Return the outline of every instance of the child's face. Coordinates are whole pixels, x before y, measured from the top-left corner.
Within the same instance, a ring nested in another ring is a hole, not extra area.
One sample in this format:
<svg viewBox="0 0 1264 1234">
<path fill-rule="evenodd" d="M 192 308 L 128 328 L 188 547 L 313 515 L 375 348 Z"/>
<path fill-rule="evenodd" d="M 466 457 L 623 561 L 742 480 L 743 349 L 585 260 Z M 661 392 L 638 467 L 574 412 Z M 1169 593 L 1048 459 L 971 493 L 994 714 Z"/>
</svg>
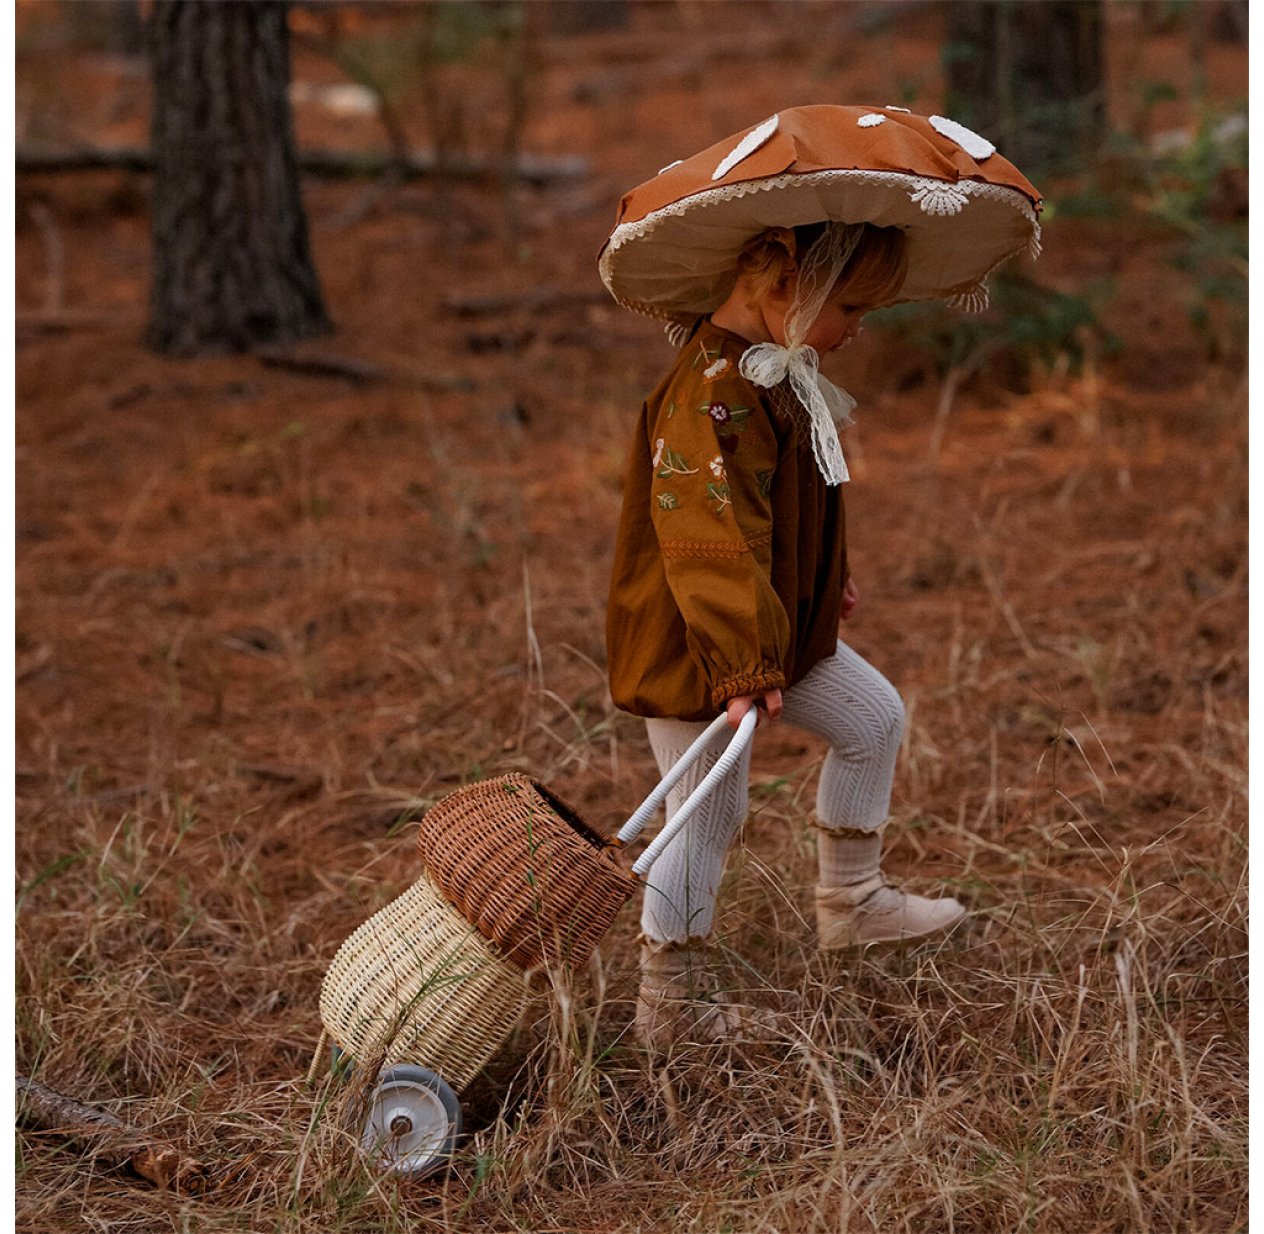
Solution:
<svg viewBox="0 0 1264 1234">
<path fill-rule="evenodd" d="M 846 344 L 859 332 L 861 321 L 872 306 L 852 304 L 847 297 L 847 288 L 843 287 L 835 291 L 826 301 L 803 341 L 823 356 Z M 785 317 L 793 297 L 793 284 L 784 290 L 780 289 L 770 297 L 769 311 L 764 314 L 766 325 L 775 342 L 783 346 L 787 345 L 785 334 Z"/>
<path fill-rule="evenodd" d="M 845 294 L 835 293 L 825 302 L 804 341 L 823 356 L 847 343 L 859 332 L 861 321 L 869 307 L 848 303 Z"/>
</svg>

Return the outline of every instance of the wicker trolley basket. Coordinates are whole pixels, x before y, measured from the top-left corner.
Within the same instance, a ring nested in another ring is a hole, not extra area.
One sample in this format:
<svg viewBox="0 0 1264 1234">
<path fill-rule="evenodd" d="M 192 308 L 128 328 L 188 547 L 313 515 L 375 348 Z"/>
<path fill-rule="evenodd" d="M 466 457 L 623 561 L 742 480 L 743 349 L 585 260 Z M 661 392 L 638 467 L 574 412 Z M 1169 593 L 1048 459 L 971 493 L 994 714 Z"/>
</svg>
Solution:
<svg viewBox="0 0 1264 1234">
<path fill-rule="evenodd" d="M 444 1077 L 456 1088 L 466 1087 L 496 1052 L 501 1027 L 516 1020 L 523 997 L 525 974 L 499 954 L 447 903 L 424 873 L 411 887 L 358 928 L 337 951 L 321 989 L 320 1012 L 325 1027 L 343 1051 L 359 1059 L 377 1059 L 385 1066 L 410 1059 L 442 1057 Z M 413 1013 L 424 1006 L 424 1015 Z"/>
<path fill-rule="evenodd" d="M 319 1001 L 323 1030 L 308 1078 L 317 1078 L 329 1040 L 342 1055 L 380 1071 L 361 1133 L 361 1145 L 384 1169 L 418 1176 L 442 1165 L 452 1153 L 461 1125 L 458 1091 L 468 1086 L 504 1044 L 520 1016 L 531 972 L 557 964 L 583 964 L 667 844 L 686 826 L 701 803 L 744 754 L 758 720 L 752 708 L 713 767 L 627 873 L 615 862 L 615 851 L 634 840 L 674 788 L 728 723 L 720 715 L 682 756 L 611 840 L 604 839 L 572 808 L 539 783 L 519 774 L 471 785 L 444 798 L 423 816 L 418 840 L 425 870 L 413 885 L 361 925 L 339 948 L 325 976 Z"/>
<path fill-rule="evenodd" d="M 622 906 L 638 888 L 638 880 L 614 861 L 615 848 L 585 823 L 578 813 L 543 785 L 518 773 L 471 785 L 444 798 L 423 816 L 418 833 L 419 851 L 428 876 L 453 905 L 509 960 L 527 970 L 559 960 L 581 965 L 588 958 Z"/>
</svg>

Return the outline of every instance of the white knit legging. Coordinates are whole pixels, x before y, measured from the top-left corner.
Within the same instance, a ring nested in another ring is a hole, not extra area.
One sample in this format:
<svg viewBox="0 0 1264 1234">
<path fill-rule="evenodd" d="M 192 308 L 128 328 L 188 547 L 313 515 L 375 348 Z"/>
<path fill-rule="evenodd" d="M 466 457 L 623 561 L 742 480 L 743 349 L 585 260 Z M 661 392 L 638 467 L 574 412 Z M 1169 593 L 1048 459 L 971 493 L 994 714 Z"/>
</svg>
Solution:
<svg viewBox="0 0 1264 1234">
<path fill-rule="evenodd" d="M 834 656 L 817 664 L 799 683 L 785 691 L 782 721 L 826 739 L 831 745 L 821 770 L 817 799 L 817 821 L 824 827 L 873 831 L 887 818 L 896 761 L 904 727 L 904 708 L 897 692 L 881 673 L 840 640 Z M 714 905 L 728 849 L 748 810 L 749 746 L 745 756 L 652 866 L 648 876 L 641 919 L 643 933 L 655 939 L 677 941 L 710 934 Z M 704 729 L 707 723 L 649 718 L 646 725 L 659 770 L 665 772 Z M 730 735 L 723 733 L 667 799 L 667 814 L 671 816 L 719 757 Z"/>
</svg>

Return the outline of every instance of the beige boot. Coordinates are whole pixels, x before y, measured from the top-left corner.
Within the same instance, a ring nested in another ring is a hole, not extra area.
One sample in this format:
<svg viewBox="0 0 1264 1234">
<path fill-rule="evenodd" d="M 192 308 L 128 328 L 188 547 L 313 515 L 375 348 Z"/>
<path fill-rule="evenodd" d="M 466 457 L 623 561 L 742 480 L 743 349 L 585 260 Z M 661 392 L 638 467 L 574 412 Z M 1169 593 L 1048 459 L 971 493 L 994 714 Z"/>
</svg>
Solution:
<svg viewBox="0 0 1264 1234">
<path fill-rule="evenodd" d="M 635 1013 L 635 1034 L 642 1044 L 659 1052 L 678 1042 L 706 1044 L 776 1040 L 775 1016 L 744 1004 L 728 1001 L 718 989 L 719 983 L 706 958 L 707 948 L 702 939 L 692 939 L 685 943 L 662 942 L 641 935 L 641 981 Z"/>
<path fill-rule="evenodd" d="M 869 832 L 817 827 L 821 876 L 816 892 L 819 949 L 836 950 L 885 943 L 902 943 L 948 932 L 965 917 L 965 908 L 952 897 L 933 899 L 906 892 L 889 885 L 880 871 L 881 829 Z"/>
</svg>

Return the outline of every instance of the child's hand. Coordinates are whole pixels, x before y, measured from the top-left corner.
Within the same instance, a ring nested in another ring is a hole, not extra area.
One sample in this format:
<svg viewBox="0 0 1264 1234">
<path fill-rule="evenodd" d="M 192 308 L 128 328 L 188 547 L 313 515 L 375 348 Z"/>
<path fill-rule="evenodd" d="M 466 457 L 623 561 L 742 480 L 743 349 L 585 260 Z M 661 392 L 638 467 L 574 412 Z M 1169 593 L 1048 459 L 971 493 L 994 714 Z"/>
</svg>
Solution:
<svg viewBox="0 0 1264 1234">
<path fill-rule="evenodd" d="M 762 713 L 757 721 L 757 725 L 763 723 L 766 715 L 769 722 L 777 721 L 781 713 L 783 704 L 782 689 L 774 689 L 761 694 L 735 697 L 728 702 L 726 711 L 728 724 L 736 731 L 742 718 L 752 705 L 758 704 Z"/>
<path fill-rule="evenodd" d="M 852 616 L 859 602 L 859 595 L 854 579 L 849 576 L 844 586 L 841 604 L 841 620 L 845 622 Z"/>
</svg>

